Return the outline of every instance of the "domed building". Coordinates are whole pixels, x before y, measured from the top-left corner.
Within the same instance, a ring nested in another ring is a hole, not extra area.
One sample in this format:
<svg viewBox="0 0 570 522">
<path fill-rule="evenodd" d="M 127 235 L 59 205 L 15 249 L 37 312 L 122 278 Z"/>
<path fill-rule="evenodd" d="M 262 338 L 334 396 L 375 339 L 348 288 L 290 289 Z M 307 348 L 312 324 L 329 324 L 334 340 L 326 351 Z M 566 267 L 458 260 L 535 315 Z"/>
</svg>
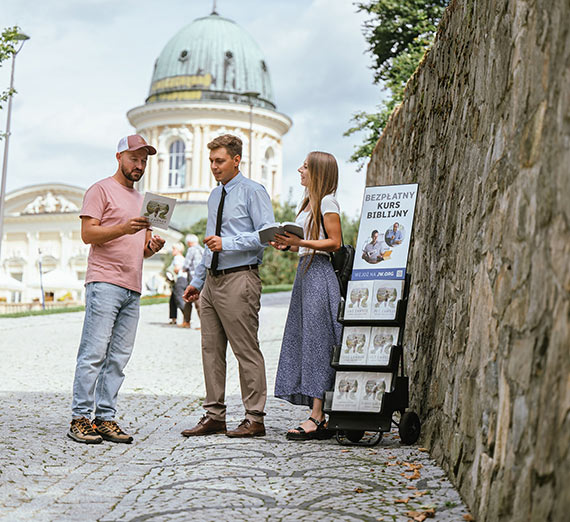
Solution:
<svg viewBox="0 0 570 522">
<path fill-rule="evenodd" d="M 243 174 L 265 185 L 272 198 L 277 198 L 281 191 L 282 165 L 282 138 L 291 126 L 291 120 L 276 110 L 267 64 L 259 47 L 250 35 L 235 23 L 213 12 L 210 16 L 198 19 L 182 29 L 168 43 L 155 63 L 149 94 L 145 104 L 128 112 L 129 122 L 158 149 L 158 155 L 150 156 L 143 181 L 136 188 L 175 197 L 179 200 L 169 230 L 159 232 L 167 241 L 162 253 L 145 260 L 143 267 L 143 294 L 169 293 L 169 286 L 161 274 L 166 256 L 173 244 L 182 238 L 181 232 L 207 215 L 206 200 L 215 183 L 210 171 L 207 143 L 220 134 L 231 133 L 240 136 L 244 144 L 241 169 Z M 19 310 L 23 306 L 38 307 L 41 300 L 49 305 L 72 304 L 82 300 L 89 247 L 81 241 L 79 212 L 85 188 L 47 182 L 18 189 L 6 195 L 5 222 L 0 260 L 0 313 Z"/>
<path fill-rule="evenodd" d="M 148 141 L 157 147 L 158 154 L 149 158 L 146 174 L 138 190 L 155 192 L 187 202 L 193 202 L 205 212 L 204 204 L 216 182 L 210 173 L 207 143 L 217 136 L 226 133 L 238 135 L 244 144 L 241 168 L 243 174 L 263 184 L 272 198 L 278 198 L 281 192 L 282 170 L 282 138 L 293 122 L 285 115 L 277 112 L 267 63 L 258 45 L 250 35 L 233 21 L 214 13 L 198 19 L 183 28 L 168 42 L 155 63 L 149 94 L 144 105 L 131 109 L 127 115 L 130 122 Z M 188 222 L 179 224 L 181 214 L 192 214 L 187 205 L 178 204 L 173 220 L 176 226 L 188 226 Z"/>
</svg>

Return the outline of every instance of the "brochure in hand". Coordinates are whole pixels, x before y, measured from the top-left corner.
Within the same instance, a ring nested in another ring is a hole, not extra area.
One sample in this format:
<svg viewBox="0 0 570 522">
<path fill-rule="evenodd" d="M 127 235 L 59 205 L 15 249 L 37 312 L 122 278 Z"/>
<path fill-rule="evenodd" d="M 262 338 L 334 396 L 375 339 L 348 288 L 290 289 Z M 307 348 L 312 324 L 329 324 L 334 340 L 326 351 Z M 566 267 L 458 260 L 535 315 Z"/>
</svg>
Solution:
<svg viewBox="0 0 570 522">
<path fill-rule="evenodd" d="M 169 225 L 176 203 L 176 199 L 163 196 L 146 191 L 140 215 L 148 218 L 152 226 L 163 229 L 167 229 Z"/>
<path fill-rule="evenodd" d="M 276 234 L 282 235 L 286 232 L 295 235 L 299 238 L 304 239 L 304 232 L 302 227 L 296 223 L 292 222 L 284 222 L 282 223 L 275 223 L 268 225 L 264 227 L 258 231 L 261 244 L 262 243 L 267 243 L 274 240 Z"/>
</svg>

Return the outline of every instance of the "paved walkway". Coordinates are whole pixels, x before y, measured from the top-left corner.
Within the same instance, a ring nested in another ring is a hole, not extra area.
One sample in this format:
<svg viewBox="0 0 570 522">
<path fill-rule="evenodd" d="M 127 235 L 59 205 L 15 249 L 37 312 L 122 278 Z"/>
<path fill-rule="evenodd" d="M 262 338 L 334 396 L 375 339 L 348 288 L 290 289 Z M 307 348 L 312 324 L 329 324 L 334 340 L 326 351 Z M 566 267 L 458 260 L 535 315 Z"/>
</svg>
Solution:
<svg viewBox="0 0 570 522">
<path fill-rule="evenodd" d="M 220 521 L 233 520 L 285 520 L 394 521 L 421 520 L 433 510 L 437 521 L 461 521 L 468 512 L 444 473 L 419 446 L 401 447 L 395 432 L 385 435 L 380 445 L 372 448 L 339 446 L 335 440 L 303 443 L 286 442 L 284 431 L 306 417 L 307 410 L 270 398 L 266 416 L 267 437 L 247 440 L 231 439 L 221 435 L 185 440 L 179 431 L 195 424 L 201 415 L 203 388 L 199 332 L 167 326 L 168 305 L 143 306 L 135 351 L 119 398 L 120 422 L 136 437 L 132 446 L 104 443 L 93 447 L 74 443 L 64 436 L 68 426 L 71 381 L 83 315 L 79 313 L 0 320 L 0 519 L 12 521 L 93 520 L 109 521 L 178 520 Z M 289 294 L 276 294 L 263 296 L 260 335 L 267 365 L 269 387 L 272 391 Z M 228 426 L 236 426 L 242 417 L 237 368 L 233 356 L 228 356 Z"/>
</svg>

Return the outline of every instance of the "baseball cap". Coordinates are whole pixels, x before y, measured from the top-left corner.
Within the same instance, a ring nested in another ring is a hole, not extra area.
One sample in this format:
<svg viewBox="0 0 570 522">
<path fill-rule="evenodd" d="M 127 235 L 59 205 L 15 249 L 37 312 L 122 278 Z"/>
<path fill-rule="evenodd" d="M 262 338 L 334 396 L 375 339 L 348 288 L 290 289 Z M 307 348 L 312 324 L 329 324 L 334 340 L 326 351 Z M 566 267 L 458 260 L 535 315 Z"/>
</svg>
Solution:
<svg viewBox="0 0 570 522">
<path fill-rule="evenodd" d="M 143 137 L 137 134 L 134 135 L 126 136 L 119 140 L 117 148 L 117 152 L 120 153 L 126 151 L 135 151 L 145 147 L 149 155 L 153 155 L 157 153 L 156 149 L 147 143 Z"/>
</svg>

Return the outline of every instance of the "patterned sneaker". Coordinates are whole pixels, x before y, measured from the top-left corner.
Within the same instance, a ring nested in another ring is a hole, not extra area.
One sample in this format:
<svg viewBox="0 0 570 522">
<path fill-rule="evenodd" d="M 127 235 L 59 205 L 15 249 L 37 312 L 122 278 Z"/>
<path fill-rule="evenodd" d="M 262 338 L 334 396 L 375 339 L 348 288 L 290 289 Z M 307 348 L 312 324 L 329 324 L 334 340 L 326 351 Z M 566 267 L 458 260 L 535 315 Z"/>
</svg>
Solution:
<svg viewBox="0 0 570 522">
<path fill-rule="evenodd" d="M 101 420 L 96 418 L 93 424 L 93 427 L 98 434 L 105 440 L 117 443 L 125 443 L 129 444 L 133 441 L 133 437 L 124 432 L 114 420 L 110 421 Z"/>
<path fill-rule="evenodd" d="M 68 437 L 77 442 L 89 444 L 100 444 L 104 439 L 95 431 L 88 418 L 84 417 L 71 420 L 71 425 L 67 435 Z"/>
</svg>

